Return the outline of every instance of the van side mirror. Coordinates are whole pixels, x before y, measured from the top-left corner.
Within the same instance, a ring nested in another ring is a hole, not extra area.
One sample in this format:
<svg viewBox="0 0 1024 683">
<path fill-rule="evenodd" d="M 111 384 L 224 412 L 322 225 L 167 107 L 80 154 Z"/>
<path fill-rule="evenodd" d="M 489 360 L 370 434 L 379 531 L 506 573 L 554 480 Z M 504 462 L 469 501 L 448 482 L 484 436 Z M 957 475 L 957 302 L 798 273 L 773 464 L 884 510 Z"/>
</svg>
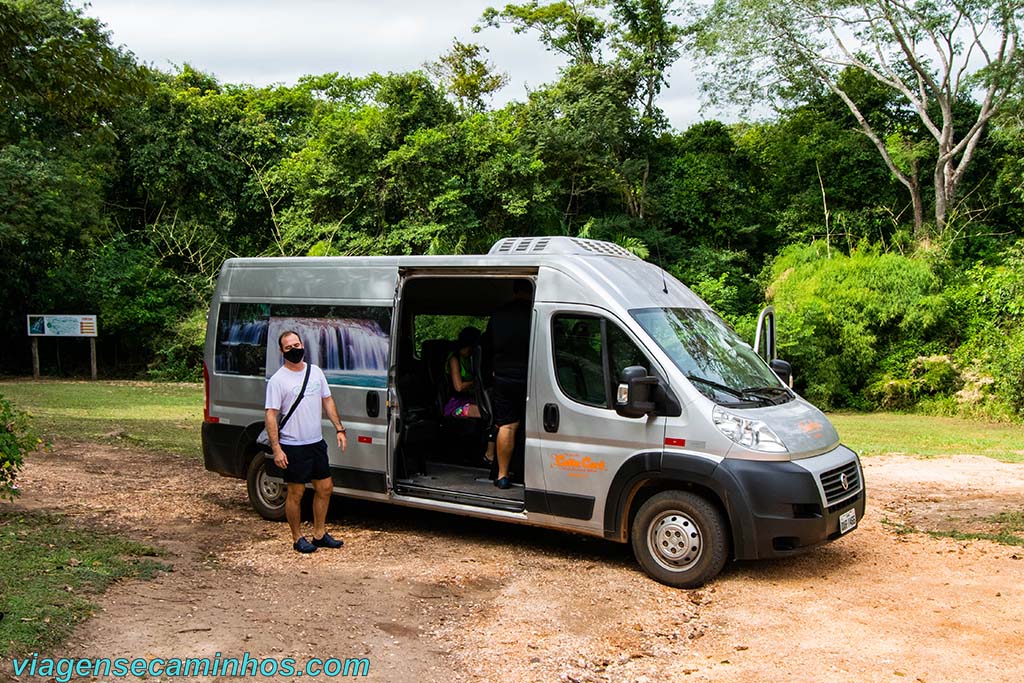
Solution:
<svg viewBox="0 0 1024 683">
<path fill-rule="evenodd" d="M 630 366 L 621 371 L 615 399 L 615 411 L 622 416 L 632 418 L 641 418 L 656 411 L 656 405 L 652 399 L 653 389 L 657 386 L 659 381 L 656 377 L 648 375 L 647 369 L 641 366 Z"/>
<path fill-rule="evenodd" d="M 774 359 L 770 361 L 769 366 L 782 381 L 786 386 L 792 388 L 793 373 L 791 364 L 789 362 L 779 359 Z"/>
</svg>

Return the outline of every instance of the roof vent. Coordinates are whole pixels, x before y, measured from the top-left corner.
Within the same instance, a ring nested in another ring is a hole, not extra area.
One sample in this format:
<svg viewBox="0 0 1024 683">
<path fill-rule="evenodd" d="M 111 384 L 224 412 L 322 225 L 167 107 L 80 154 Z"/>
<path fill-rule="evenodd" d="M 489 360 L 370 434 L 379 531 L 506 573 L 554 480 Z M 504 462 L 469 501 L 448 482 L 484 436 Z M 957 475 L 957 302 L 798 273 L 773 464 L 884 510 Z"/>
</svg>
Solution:
<svg viewBox="0 0 1024 683">
<path fill-rule="evenodd" d="M 531 237 L 505 238 L 495 243 L 488 253 L 492 255 L 519 255 L 538 254 L 561 255 L 595 255 L 610 256 L 636 259 L 636 256 L 624 248 L 614 243 L 596 240 L 556 236 L 558 237 Z"/>
</svg>

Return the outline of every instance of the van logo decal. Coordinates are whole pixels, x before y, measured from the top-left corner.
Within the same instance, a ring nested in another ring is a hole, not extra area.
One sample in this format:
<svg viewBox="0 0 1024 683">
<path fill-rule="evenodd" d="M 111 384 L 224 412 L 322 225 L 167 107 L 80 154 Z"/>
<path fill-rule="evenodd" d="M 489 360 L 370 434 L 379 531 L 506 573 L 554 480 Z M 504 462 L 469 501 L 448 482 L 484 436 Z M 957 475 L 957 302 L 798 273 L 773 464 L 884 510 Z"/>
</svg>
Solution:
<svg viewBox="0 0 1024 683">
<path fill-rule="evenodd" d="M 577 477 L 588 477 L 591 472 L 604 472 L 606 469 L 606 464 L 604 460 L 595 461 L 588 456 L 583 456 L 573 453 L 557 453 L 552 456 L 552 462 L 551 467 L 563 470 L 570 476 Z"/>
<path fill-rule="evenodd" d="M 818 439 L 823 438 L 824 434 L 823 426 L 820 422 L 812 420 L 805 420 L 798 423 L 798 428 L 804 433 L 814 438 Z"/>
</svg>

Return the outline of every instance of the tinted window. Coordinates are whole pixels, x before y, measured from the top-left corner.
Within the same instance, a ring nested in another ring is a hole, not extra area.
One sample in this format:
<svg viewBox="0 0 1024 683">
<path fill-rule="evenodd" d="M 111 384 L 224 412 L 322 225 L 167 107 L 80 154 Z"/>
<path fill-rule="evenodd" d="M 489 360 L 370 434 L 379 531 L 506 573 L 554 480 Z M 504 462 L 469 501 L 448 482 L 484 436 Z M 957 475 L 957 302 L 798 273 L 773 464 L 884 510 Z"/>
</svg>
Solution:
<svg viewBox="0 0 1024 683">
<path fill-rule="evenodd" d="M 633 366 L 642 366 L 650 374 L 654 374 L 651 363 L 646 356 L 620 328 L 616 325 L 610 323 L 606 326 L 610 352 L 610 362 L 612 370 L 612 382 L 617 386 L 621 372 L 626 368 Z"/>
<path fill-rule="evenodd" d="M 646 356 L 617 325 L 597 317 L 569 315 L 559 315 L 553 319 L 553 340 L 554 366 L 559 387 L 569 397 L 578 402 L 593 406 L 610 407 L 609 389 L 617 384 L 621 369 L 635 365 L 644 366 L 650 373 L 652 366 Z"/>
<path fill-rule="evenodd" d="M 223 374 L 265 376 L 266 353 L 270 312 L 270 306 L 266 304 L 231 303 L 221 305 L 218 319 L 217 338 L 215 356 L 215 372 Z"/>
<path fill-rule="evenodd" d="M 565 394 L 574 400 L 585 404 L 604 407 L 608 405 L 606 380 L 602 359 L 602 341 L 601 322 L 600 318 L 562 315 L 555 317 L 553 322 L 554 344 L 554 363 L 559 386 Z"/>
</svg>

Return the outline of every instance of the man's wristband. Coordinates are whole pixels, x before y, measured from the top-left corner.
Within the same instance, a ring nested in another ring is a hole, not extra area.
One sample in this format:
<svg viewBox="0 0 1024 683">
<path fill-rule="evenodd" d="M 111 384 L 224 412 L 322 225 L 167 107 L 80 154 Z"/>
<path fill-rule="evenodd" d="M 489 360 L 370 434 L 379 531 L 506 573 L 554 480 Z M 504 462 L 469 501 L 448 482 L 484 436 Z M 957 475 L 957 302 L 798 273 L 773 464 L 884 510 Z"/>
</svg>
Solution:
<svg viewBox="0 0 1024 683">
<path fill-rule="evenodd" d="M 346 428 L 343 426 L 339 428 L 336 428 L 337 433 L 344 434 L 347 432 Z"/>
</svg>

